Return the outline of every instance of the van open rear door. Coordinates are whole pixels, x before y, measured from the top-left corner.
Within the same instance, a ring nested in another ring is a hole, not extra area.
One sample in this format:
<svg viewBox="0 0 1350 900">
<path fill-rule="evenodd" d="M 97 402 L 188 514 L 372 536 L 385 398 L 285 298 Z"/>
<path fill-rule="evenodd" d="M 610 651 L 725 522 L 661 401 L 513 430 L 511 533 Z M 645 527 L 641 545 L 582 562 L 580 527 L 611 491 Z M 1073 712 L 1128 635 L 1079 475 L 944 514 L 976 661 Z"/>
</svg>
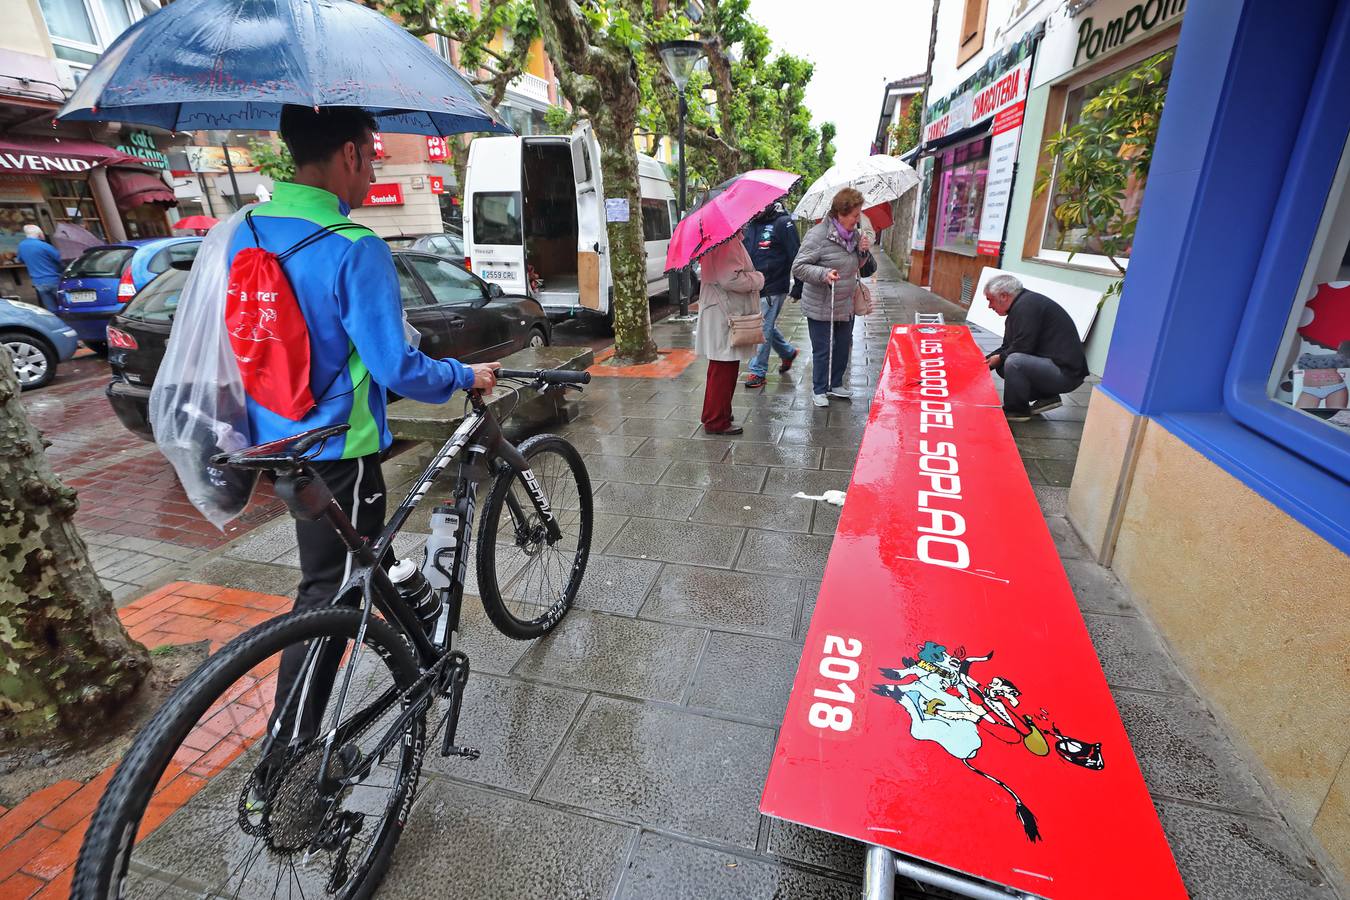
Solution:
<svg viewBox="0 0 1350 900">
<path fill-rule="evenodd" d="M 521 184 L 521 139 L 516 137 L 479 137 L 470 144 L 466 173 L 463 214 L 465 251 L 474 272 L 485 280 L 497 284 L 508 294 L 523 294 L 527 291 Z"/>
<path fill-rule="evenodd" d="M 572 167 L 576 186 L 578 214 L 577 265 L 580 306 L 602 313 L 608 312 L 611 280 L 603 185 L 600 161 L 600 149 L 589 121 L 583 121 L 574 129 L 571 144 Z"/>
</svg>

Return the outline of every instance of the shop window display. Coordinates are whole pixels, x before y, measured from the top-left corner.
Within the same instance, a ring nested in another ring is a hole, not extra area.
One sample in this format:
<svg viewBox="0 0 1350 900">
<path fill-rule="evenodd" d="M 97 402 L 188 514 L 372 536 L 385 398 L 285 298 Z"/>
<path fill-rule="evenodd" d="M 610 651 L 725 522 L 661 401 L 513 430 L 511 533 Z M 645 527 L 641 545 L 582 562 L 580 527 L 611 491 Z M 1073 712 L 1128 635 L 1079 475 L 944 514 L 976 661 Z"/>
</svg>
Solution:
<svg viewBox="0 0 1350 900">
<path fill-rule="evenodd" d="M 49 232 L 52 226 L 52 220 L 40 188 L 36 180 L 19 176 L 0 176 L 0 267 L 22 267 L 17 258 L 17 245 L 25 236 L 22 229 L 25 224 L 35 224 Z"/>
<path fill-rule="evenodd" d="M 1350 434 L 1350 191 L 1345 184 L 1350 177 L 1350 147 L 1348 143 L 1300 288 L 1301 293 L 1292 311 L 1271 376 L 1268 391 L 1271 397 Z"/>
<path fill-rule="evenodd" d="M 1053 215 L 1046 214 L 1042 251 L 1076 254 L 1100 254 L 1103 250 L 1089 237 L 1086 228 L 1072 228 L 1065 231 Z M 1084 104 L 1108 90 L 1114 88 L 1126 73 L 1149 60 L 1143 60 L 1123 67 L 1103 77 L 1071 89 L 1066 98 L 1065 105 L 1064 128 L 1070 128 L 1081 120 Z M 1121 201 L 1122 218 L 1127 220 L 1137 215 L 1143 201 L 1146 181 L 1131 174 L 1125 187 Z M 1165 93 L 1172 69 L 1173 55 L 1170 50 L 1156 57 L 1162 77 L 1161 90 Z M 1067 198 L 1058 190 L 1058 172 L 1050 193 L 1052 208 Z M 1128 244 L 1115 256 L 1122 261 L 1129 259 L 1131 248 Z"/>
<path fill-rule="evenodd" d="M 84 180 L 57 178 L 41 179 L 41 188 L 50 212 L 50 221 L 57 223 L 73 221 L 77 216 L 81 219 L 81 226 L 104 238 L 101 223 L 89 184 Z"/>
<path fill-rule="evenodd" d="M 937 227 L 934 234 L 935 249 L 973 256 L 976 252 L 988 170 L 988 139 L 949 150 L 942 161 Z"/>
</svg>

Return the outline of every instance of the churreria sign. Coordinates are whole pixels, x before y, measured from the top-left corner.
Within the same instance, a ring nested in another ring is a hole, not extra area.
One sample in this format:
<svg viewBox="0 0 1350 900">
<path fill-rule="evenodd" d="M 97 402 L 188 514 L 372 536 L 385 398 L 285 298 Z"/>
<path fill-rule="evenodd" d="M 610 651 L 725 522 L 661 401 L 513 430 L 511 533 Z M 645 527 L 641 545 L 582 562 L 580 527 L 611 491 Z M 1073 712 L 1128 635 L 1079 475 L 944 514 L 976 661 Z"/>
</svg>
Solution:
<svg viewBox="0 0 1350 900">
<path fill-rule="evenodd" d="M 1170 21 L 1183 13 L 1186 7 L 1186 0 L 1146 0 L 1129 8 L 1124 14 L 1111 20 L 1102 26 L 1097 26 L 1093 18 L 1085 17 L 1078 26 L 1078 40 L 1074 60 L 1074 67 L 1083 62 L 1090 61 L 1103 52 L 1125 44 L 1137 33 L 1144 33 Z"/>
</svg>

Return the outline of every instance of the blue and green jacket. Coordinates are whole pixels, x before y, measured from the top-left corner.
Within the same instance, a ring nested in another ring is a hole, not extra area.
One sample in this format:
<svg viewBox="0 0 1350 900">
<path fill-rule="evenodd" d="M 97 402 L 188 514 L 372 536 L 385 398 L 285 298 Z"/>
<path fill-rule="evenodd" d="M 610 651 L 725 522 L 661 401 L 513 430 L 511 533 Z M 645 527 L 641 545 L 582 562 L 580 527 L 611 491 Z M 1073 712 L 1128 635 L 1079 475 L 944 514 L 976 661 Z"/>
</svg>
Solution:
<svg viewBox="0 0 1350 900">
<path fill-rule="evenodd" d="M 472 369 L 452 359 L 435 360 L 409 346 L 404 331 L 398 277 L 388 244 L 366 228 L 345 228 L 318 240 L 284 261 L 283 267 L 305 318 L 311 346 L 311 389 L 318 405 L 298 423 L 278 415 L 249 400 L 247 409 L 253 444 L 284 438 L 306 430 L 347 422 L 352 428 L 327 444 L 317 458 L 323 460 L 353 459 L 386 449 L 393 441 L 386 422 L 386 389 L 422 402 L 443 403 L 456 391 L 472 387 Z M 350 224 L 348 206 L 327 190 L 297 184 L 277 182 L 271 201 L 255 207 L 251 218 L 263 248 L 279 255 L 322 227 Z M 230 262 L 239 251 L 255 245 L 253 232 L 241 221 L 230 247 Z"/>
</svg>

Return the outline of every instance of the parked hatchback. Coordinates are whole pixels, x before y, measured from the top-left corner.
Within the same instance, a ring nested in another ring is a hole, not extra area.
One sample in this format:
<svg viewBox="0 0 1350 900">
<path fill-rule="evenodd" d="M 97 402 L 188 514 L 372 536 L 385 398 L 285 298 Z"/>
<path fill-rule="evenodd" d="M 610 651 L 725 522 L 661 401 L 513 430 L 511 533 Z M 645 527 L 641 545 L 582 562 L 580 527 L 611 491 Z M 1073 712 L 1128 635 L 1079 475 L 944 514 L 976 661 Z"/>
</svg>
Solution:
<svg viewBox="0 0 1350 900">
<path fill-rule="evenodd" d="M 180 237 L 137 240 L 89 248 L 67 267 L 58 290 L 58 314 L 90 348 L 99 353 L 107 352 L 106 328 L 110 320 L 140 291 L 177 262 L 186 262 L 194 258 L 201 243 L 201 237 Z"/>
<path fill-rule="evenodd" d="M 45 386 L 55 378 L 58 363 L 69 359 L 77 350 L 77 338 L 73 329 L 43 307 L 7 299 L 0 299 L 0 345 L 9 351 L 13 361 L 14 373 L 23 391 Z"/>
<path fill-rule="evenodd" d="M 464 259 L 464 245 L 461 237 L 453 232 L 405 235 L 384 238 L 392 249 L 419 250 L 456 259 Z"/>
<path fill-rule="evenodd" d="M 497 285 L 486 283 L 452 260 L 415 251 L 395 251 L 393 255 L 398 273 L 402 304 L 408 319 L 421 335 L 419 349 L 435 358 L 452 357 L 467 363 L 495 361 L 525 347 L 548 345 L 551 325 L 538 302 L 528 297 L 506 296 Z M 107 390 L 108 399 L 120 421 L 129 429 L 148 440 L 152 435 L 148 420 L 149 393 L 164 355 L 180 295 L 188 273 L 174 268 L 137 295 L 109 324 L 107 333 L 112 380 Z"/>
</svg>

